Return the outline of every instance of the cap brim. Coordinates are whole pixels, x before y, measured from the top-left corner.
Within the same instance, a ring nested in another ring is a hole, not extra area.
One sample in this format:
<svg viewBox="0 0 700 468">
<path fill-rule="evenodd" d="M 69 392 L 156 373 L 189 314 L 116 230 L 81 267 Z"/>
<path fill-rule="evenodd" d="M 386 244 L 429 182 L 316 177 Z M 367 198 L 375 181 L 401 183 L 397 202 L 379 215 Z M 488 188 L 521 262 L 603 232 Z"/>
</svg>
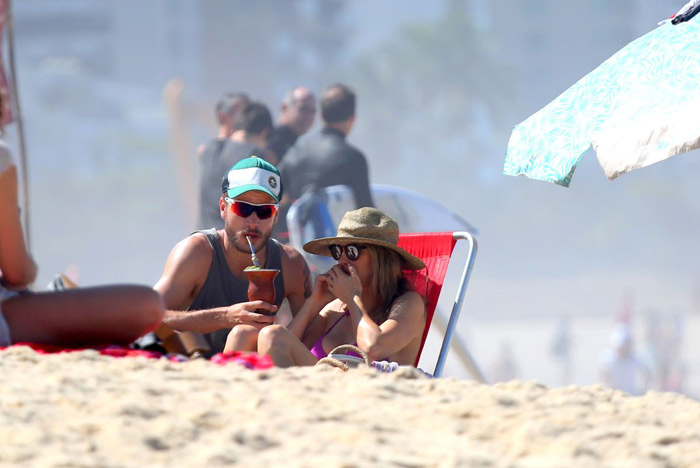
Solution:
<svg viewBox="0 0 700 468">
<path fill-rule="evenodd" d="M 238 186 L 227 190 L 227 194 L 229 198 L 234 198 L 240 195 L 249 191 L 260 191 L 265 193 L 269 195 L 279 204 L 279 200 L 275 194 L 274 194 L 268 189 L 259 185 L 252 185 L 248 185 Z"/>
<path fill-rule="evenodd" d="M 426 268 L 423 261 L 419 258 L 411 254 L 402 248 L 390 243 L 370 238 L 340 236 L 342 237 L 329 237 L 313 240 L 305 244 L 303 247 L 305 251 L 312 254 L 330 257 L 331 255 L 328 246 L 335 244 L 369 244 L 387 248 L 394 251 L 400 255 L 404 269 L 417 270 Z"/>
</svg>

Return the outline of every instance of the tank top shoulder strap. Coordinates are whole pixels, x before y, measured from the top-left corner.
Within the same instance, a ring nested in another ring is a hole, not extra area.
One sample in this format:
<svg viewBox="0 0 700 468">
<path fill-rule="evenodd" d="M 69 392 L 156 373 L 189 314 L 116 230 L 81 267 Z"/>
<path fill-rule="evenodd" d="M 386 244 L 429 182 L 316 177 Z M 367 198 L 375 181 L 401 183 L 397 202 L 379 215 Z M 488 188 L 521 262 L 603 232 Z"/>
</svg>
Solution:
<svg viewBox="0 0 700 468">
<path fill-rule="evenodd" d="M 282 249 L 279 243 L 276 239 L 270 238 L 267 244 L 267 250 L 265 266 L 267 268 L 274 268 L 281 269 L 281 251 Z"/>
<path fill-rule="evenodd" d="M 225 266 L 225 270 L 228 270 L 228 266 L 221 243 L 221 239 L 218 232 L 215 228 L 204 230 L 199 230 L 192 233 L 193 234 L 200 233 L 204 235 L 208 242 L 212 250 L 213 254 L 213 263 L 216 263 L 219 269 Z"/>
<path fill-rule="evenodd" d="M 270 238 L 267 244 L 267 248 L 265 264 L 265 268 L 272 269 L 278 269 L 281 273 L 276 276 L 274 282 L 276 291 L 277 291 L 275 303 L 279 307 L 286 296 L 284 277 L 282 266 L 282 249 L 281 245 L 277 240 Z"/>
</svg>

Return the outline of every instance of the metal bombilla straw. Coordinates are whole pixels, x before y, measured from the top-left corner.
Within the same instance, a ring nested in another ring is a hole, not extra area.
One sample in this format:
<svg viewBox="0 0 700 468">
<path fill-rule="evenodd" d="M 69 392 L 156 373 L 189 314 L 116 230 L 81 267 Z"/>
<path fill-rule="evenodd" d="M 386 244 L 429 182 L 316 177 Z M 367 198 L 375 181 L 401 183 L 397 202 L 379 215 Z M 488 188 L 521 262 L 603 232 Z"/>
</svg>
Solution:
<svg viewBox="0 0 700 468">
<path fill-rule="evenodd" d="M 245 236 L 249 245 L 251 252 L 251 256 L 254 266 L 259 268 L 259 265 L 258 258 L 255 252 L 251 241 L 249 237 L 250 236 Z"/>
</svg>

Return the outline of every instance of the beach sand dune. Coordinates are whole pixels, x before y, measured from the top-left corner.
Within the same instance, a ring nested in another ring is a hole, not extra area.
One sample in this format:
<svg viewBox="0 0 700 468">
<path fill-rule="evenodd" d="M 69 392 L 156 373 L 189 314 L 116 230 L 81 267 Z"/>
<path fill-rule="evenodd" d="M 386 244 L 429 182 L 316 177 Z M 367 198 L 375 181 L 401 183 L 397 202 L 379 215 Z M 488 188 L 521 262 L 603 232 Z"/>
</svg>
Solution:
<svg viewBox="0 0 700 468">
<path fill-rule="evenodd" d="M 218 466 L 353 467 L 395 466 L 400 467 L 700 467 L 700 404 L 678 394 L 652 393 L 637 398 L 597 386 L 549 388 L 534 382 L 514 382 L 489 386 L 469 381 L 425 378 L 411 369 L 383 375 L 367 368 L 342 373 L 330 367 L 251 371 L 236 365 L 220 366 L 204 361 L 176 363 L 138 358 L 114 359 L 91 351 L 58 355 L 40 355 L 27 348 L 16 347 L 0 353 L 0 368 L 4 380 L 0 389 L 0 467 L 214 467 Z"/>
</svg>

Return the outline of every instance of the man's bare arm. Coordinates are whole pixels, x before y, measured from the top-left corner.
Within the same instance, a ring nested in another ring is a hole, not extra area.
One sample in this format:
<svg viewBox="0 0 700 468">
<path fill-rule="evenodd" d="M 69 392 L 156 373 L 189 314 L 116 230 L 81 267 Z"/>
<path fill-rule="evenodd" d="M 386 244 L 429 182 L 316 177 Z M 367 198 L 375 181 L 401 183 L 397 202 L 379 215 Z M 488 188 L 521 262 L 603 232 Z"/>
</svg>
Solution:
<svg viewBox="0 0 700 468">
<path fill-rule="evenodd" d="M 261 328 L 274 322 L 274 317 L 255 312 L 259 309 L 266 309 L 273 313 L 277 310 L 276 306 L 260 301 L 253 301 L 203 310 L 189 311 L 167 310 L 163 321 L 166 326 L 178 331 L 192 331 L 202 333 L 209 333 L 224 328 L 231 328 L 239 324 L 246 324 Z"/>
<path fill-rule="evenodd" d="M 160 293 L 164 300 L 166 309 L 173 310 L 184 310 L 191 304 L 206 278 L 212 259 L 212 252 L 204 235 L 198 234 L 186 238 L 176 244 L 170 253 L 166 262 L 162 276 L 153 288 Z"/>
<path fill-rule="evenodd" d="M 304 296 L 306 300 L 311 295 L 313 286 L 311 277 L 310 270 L 307 263 L 305 261 L 304 264 L 304 275 L 303 273 L 304 279 Z"/>
<path fill-rule="evenodd" d="M 202 333 L 208 333 L 223 328 L 230 328 L 238 324 L 243 323 L 261 327 L 272 323 L 274 318 L 255 313 L 255 309 L 266 309 L 273 313 L 277 307 L 259 301 L 239 303 L 230 306 L 194 311 L 186 311 L 199 292 L 207 276 L 212 259 L 211 249 L 204 235 L 197 234 L 180 241 L 170 253 L 162 276 L 153 288 L 163 296 L 167 310 L 162 323 L 166 326 L 179 331 L 194 331 Z"/>
<path fill-rule="evenodd" d="M 284 245 L 282 256 L 282 265 L 285 281 L 285 291 L 293 317 L 297 314 L 304 304 L 307 298 L 311 295 L 312 287 L 311 276 L 309 268 L 304 258 L 297 250 L 290 246 Z"/>
</svg>

